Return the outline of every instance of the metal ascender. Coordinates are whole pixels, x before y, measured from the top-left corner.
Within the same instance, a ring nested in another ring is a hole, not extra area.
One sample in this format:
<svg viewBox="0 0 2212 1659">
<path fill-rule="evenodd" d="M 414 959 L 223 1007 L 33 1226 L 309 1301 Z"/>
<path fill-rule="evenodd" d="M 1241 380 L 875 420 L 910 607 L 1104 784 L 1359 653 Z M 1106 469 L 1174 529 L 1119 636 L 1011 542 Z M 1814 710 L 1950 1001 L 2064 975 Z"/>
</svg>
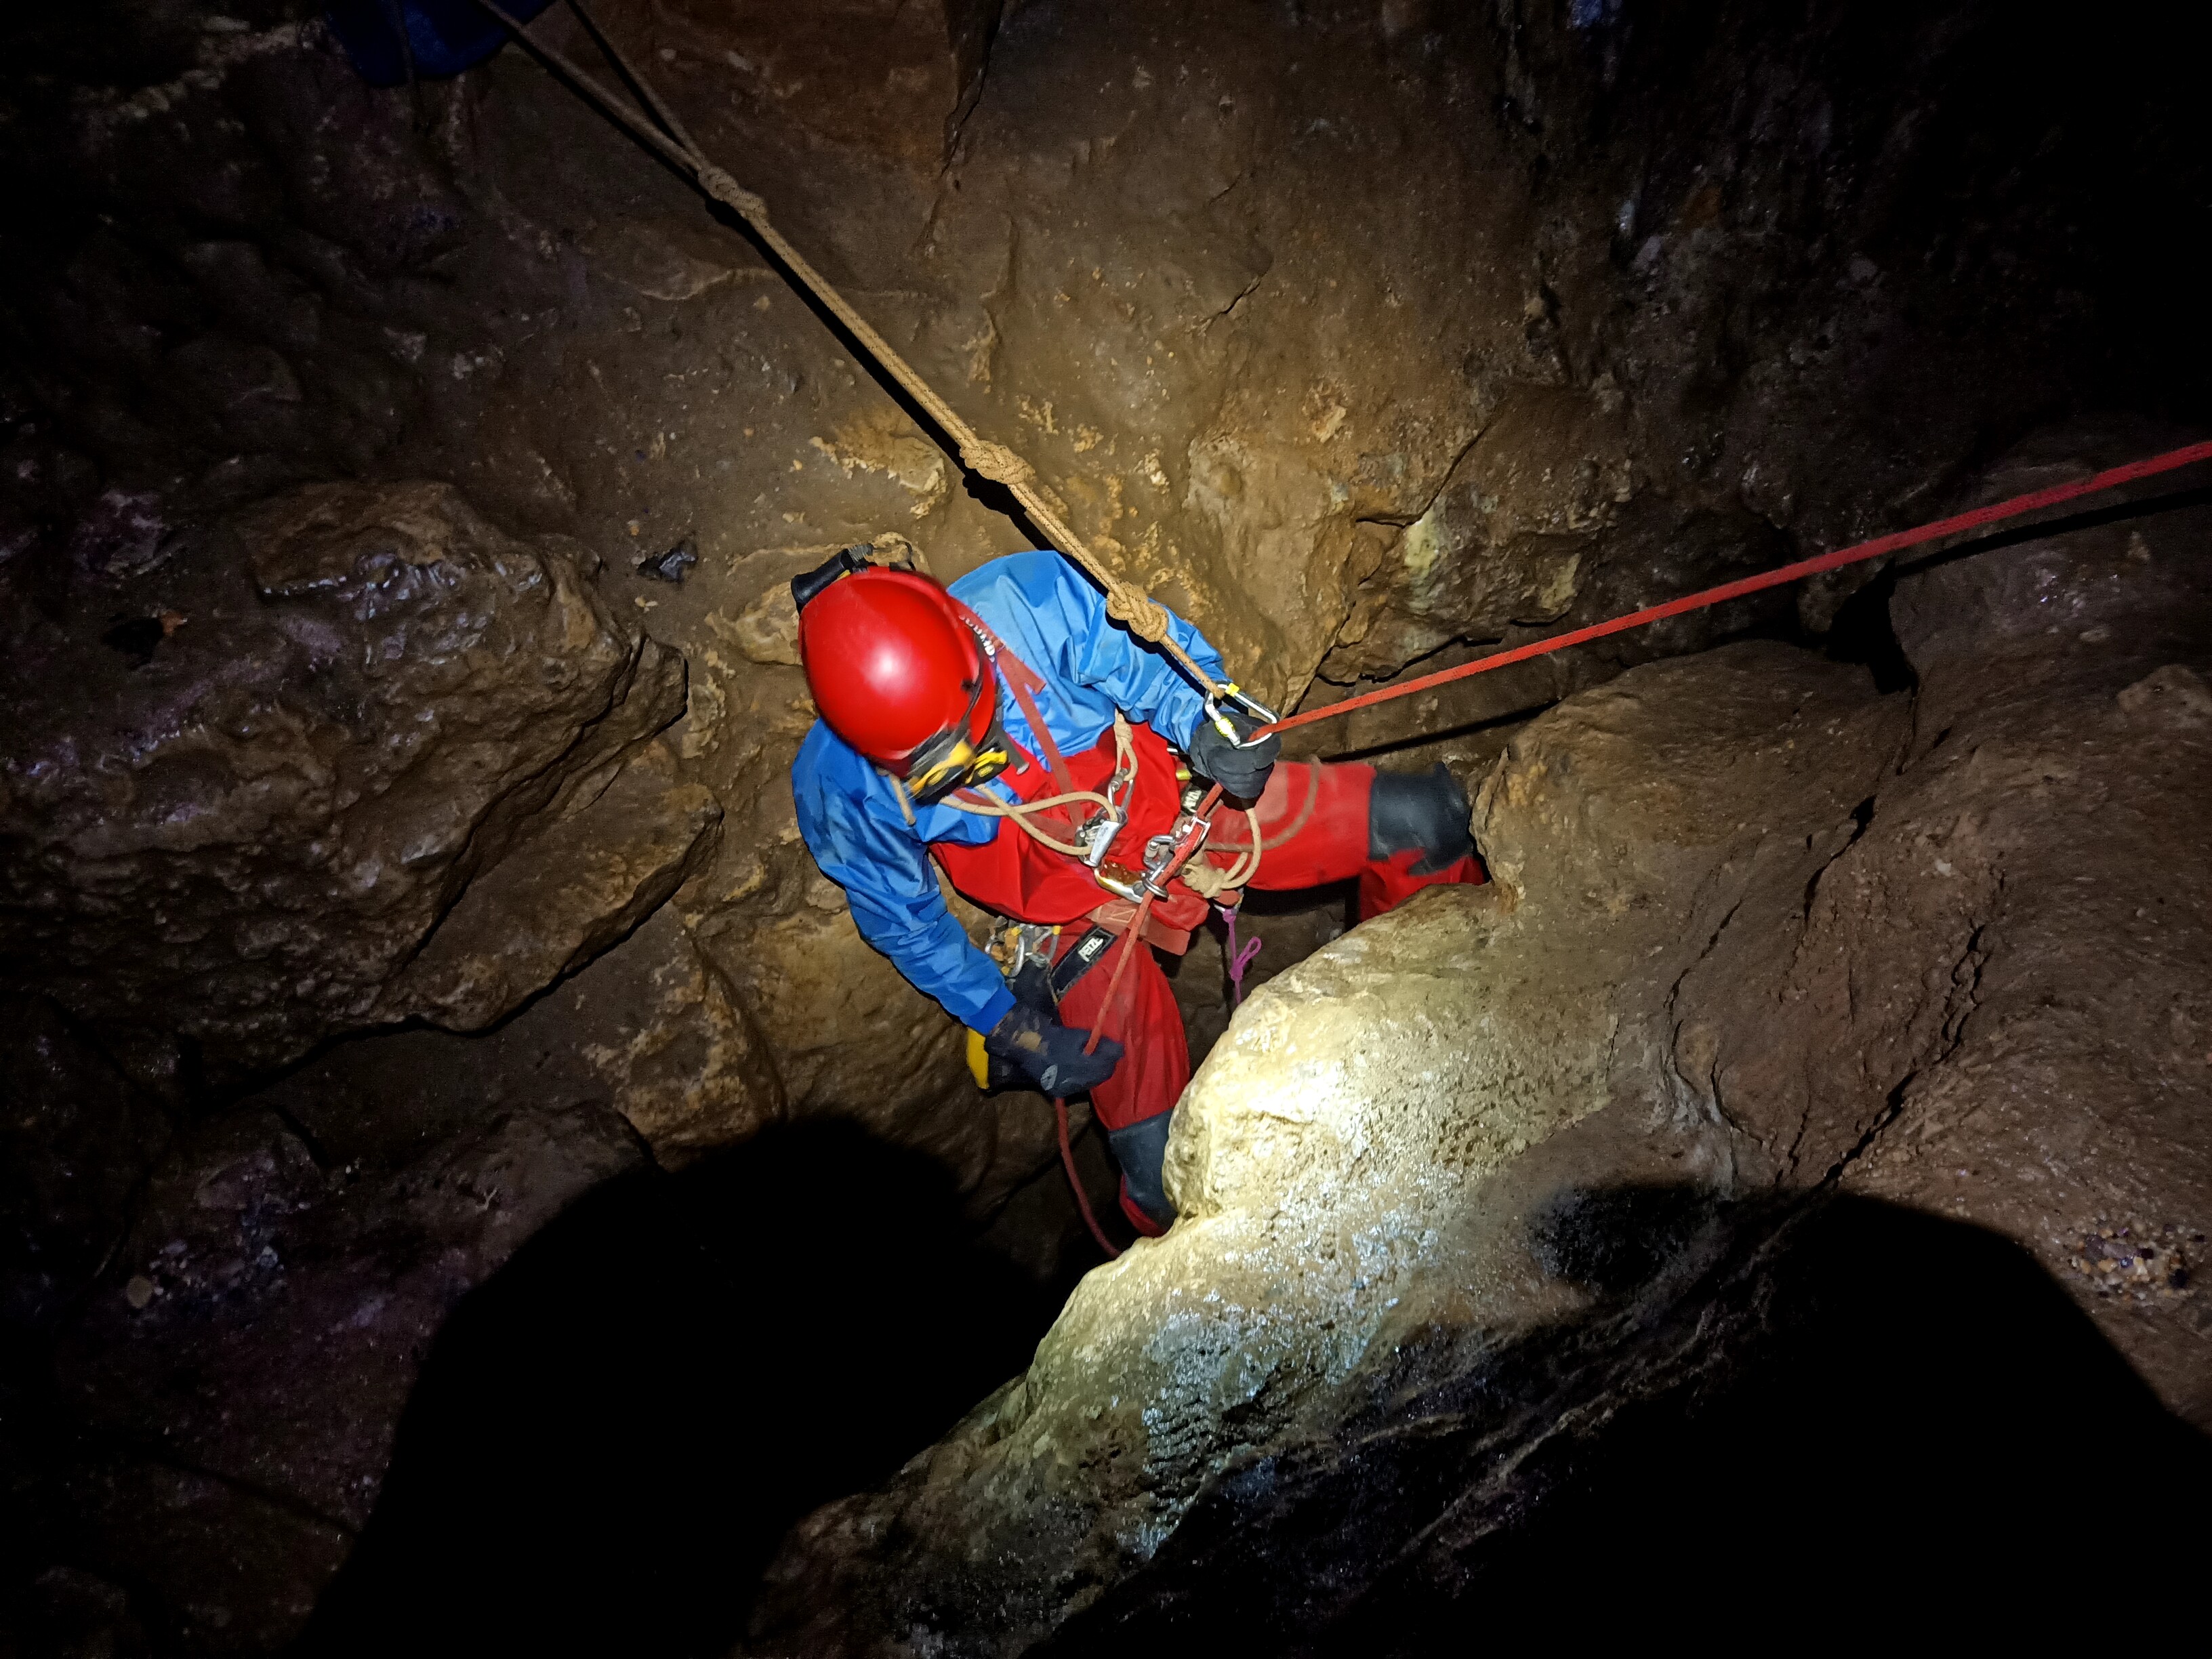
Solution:
<svg viewBox="0 0 2212 1659">
<path fill-rule="evenodd" d="M 1096 872 L 1100 872 L 1115 839 L 1127 821 L 1127 802 L 1136 775 L 1133 748 L 1125 748 L 1105 790 L 1108 805 L 1093 811 L 1075 832 L 1076 844 L 1085 849 L 1085 863 Z"/>
<path fill-rule="evenodd" d="M 1146 894 L 1156 899 L 1165 899 L 1171 874 L 1202 845 L 1211 829 L 1211 816 L 1200 816 L 1198 811 L 1204 793 L 1194 787 L 1185 789 L 1179 816 L 1170 831 L 1149 838 L 1146 843 L 1142 872 L 1112 866 L 1100 870 L 1100 883 L 1130 902 L 1140 901 Z"/>
</svg>

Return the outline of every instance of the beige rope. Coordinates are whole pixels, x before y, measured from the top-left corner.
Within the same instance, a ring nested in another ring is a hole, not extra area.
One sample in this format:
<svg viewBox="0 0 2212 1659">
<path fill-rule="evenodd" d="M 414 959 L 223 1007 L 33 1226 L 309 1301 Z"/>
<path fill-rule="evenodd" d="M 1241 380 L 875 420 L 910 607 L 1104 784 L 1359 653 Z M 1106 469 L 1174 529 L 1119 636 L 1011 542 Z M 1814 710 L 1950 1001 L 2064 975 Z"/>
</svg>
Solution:
<svg viewBox="0 0 2212 1659">
<path fill-rule="evenodd" d="M 918 829 L 917 819 L 912 800 L 901 779 L 886 770 L 878 767 L 879 773 L 890 786 L 909 829 Z"/>
<path fill-rule="evenodd" d="M 1217 900 L 1222 892 L 1246 887 L 1259 871 L 1261 859 L 1261 843 L 1256 807 L 1245 809 L 1245 815 L 1251 831 L 1252 842 L 1239 850 L 1237 861 L 1224 871 L 1195 856 L 1185 863 L 1180 878 L 1196 893 L 1210 901 Z M 1210 842 L 1202 851 L 1216 851 L 1218 844 Z M 1218 850 L 1229 850 L 1228 846 L 1219 846 Z"/>
<path fill-rule="evenodd" d="M 568 3 L 602 51 L 636 88 L 668 131 L 665 135 L 566 57 L 538 39 L 494 0 L 482 2 L 526 47 L 554 68 L 639 139 L 691 174 L 701 191 L 740 216 L 799 281 L 846 327 L 864 349 L 953 440 L 963 466 L 1008 489 L 1047 538 L 1092 577 L 1104 592 L 1108 615 L 1168 654 L 1207 696 L 1218 698 L 1224 690 L 1170 634 L 1170 614 L 1142 591 L 1115 573 L 1066 521 L 1061 506 L 1042 485 L 1030 465 L 1011 449 L 981 437 L 771 223 L 764 200 L 709 160 L 645 77 L 625 58 L 579 0 Z"/>
<path fill-rule="evenodd" d="M 1079 791 L 1059 794 L 1027 803 L 1000 804 L 981 796 L 963 800 L 957 793 L 945 796 L 938 804 L 954 810 L 981 815 L 1012 818 L 1018 826 L 1050 848 L 1079 859 L 1085 857 L 1085 849 L 1050 837 L 1028 821 L 1028 814 L 1074 801 L 1084 801 L 1106 806 L 1105 797 L 1096 793 Z M 912 799 L 900 778 L 881 767 L 878 770 L 890 786 L 909 829 L 919 828 Z"/>
<path fill-rule="evenodd" d="M 1078 790 L 1025 803 L 1000 804 L 981 797 L 963 800 L 957 794 L 945 796 L 939 804 L 961 811 L 1011 819 L 1018 827 L 1049 848 L 1081 860 L 1086 856 L 1086 848 L 1054 839 L 1030 821 L 1030 815 L 1063 804 L 1078 800 L 1093 803 L 1103 808 L 1108 804 L 1103 795 Z"/>
</svg>

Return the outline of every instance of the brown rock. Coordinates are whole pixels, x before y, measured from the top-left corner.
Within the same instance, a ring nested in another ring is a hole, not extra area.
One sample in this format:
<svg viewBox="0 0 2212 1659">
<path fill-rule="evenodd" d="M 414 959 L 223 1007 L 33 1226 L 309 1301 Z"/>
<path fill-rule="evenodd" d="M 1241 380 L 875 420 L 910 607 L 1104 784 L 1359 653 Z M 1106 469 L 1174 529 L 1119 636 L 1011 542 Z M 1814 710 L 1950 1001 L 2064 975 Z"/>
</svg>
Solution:
<svg viewBox="0 0 2212 1659">
<path fill-rule="evenodd" d="M 457 911 L 460 932 L 436 946 L 418 981 L 394 983 L 477 877 L 494 870 L 545 820 L 568 827 L 538 845 L 545 856 L 574 855 L 592 810 L 619 821 L 643 781 L 607 790 L 629 753 L 682 711 L 682 664 L 621 623 L 588 590 L 574 550 L 506 538 L 445 485 L 313 486 L 246 515 L 142 578 L 129 601 L 190 618 L 138 668 L 96 641 L 36 630 L 9 661 L 18 719 L 6 761 L 4 961 L 11 976 L 40 981 L 82 1019 L 175 1030 L 198 1042 L 218 1070 L 266 1065 L 295 1055 L 326 1034 L 419 1014 L 482 1024 L 544 982 L 510 966 L 463 991 L 467 933 L 497 933 L 489 895 Z M 539 876 L 530 971 L 557 970 L 672 888 L 715 817 L 710 803 L 686 796 L 667 830 L 629 817 L 629 845 L 591 879 Z M 518 868 L 505 876 L 518 902 L 533 882 Z"/>
<path fill-rule="evenodd" d="M 90 1283 L 121 1238 L 132 1190 L 167 1142 L 170 1125 L 158 1106 L 130 1082 L 84 1034 L 43 998 L 0 1002 L 0 1324 L 21 1334 L 57 1317 Z"/>
<path fill-rule="evenodd" d="M 1018 1653 L 1143 1565 L 1209 1486 L 1285 1447 L 1331 1439 L 1363 1403 L 1394 1392 L 1403 1352 L 1421 1352 L 1442 1373 L 1576 1310 L 1574 1297 L 1528 1267 L 1522 1218 L 1565 1181 L 1669 1178 L 1727 1189 L 1729 1136 L 1711 1119 L 1677 1111 L 1658 1062 L 1674 983 L 1766 860 L 1795 854 L 1878 775 L 1899 738 L 1903 709 L 1872 696 L 1863 672 L 1764 643 L 1641 669 L 1547 714 L 1517 738 L 1482 790 L 1475 825 L 1498 879 L 1491 888 L 1441 890 L 1346 934 L 1248 1000 L 1180 1103 L 1167 1160 L 1178 1224 L 1085 1279 L 1028 1370 L 883 1491 L 824 1508 L 787 1541 L 754 1626 L 758 1652 L 890 1652 L 920 1632 L 963 1651 Z"/>
<path fill-rule="evenodd" d="M 1352 1561 L 1382 1527 L 1446 1584 L 1549 1495 L 1540 1468 L 1631 1400 L 1725 1373 L 1730 1346 L 1759 1324 L 1760 1261 L 1702 1279 L 1696 1216 L 1728 1200 L 1752 1218 L 1835 1189 L 1972 1224 L 1957 1254 L 1923 1215 L 1906 1272 L 1962 1271 L 1953 1299 L 1994 1285 L 1990 1229 L 2029 1298 L 2057 1299 L 2035 1264 L 2089 1263 L 2063 1280 L 2111 1343 L 2184 1419 L 2212 1421 L 2196 1310 L 2133 1289 L 2142 1240 L 2184 1237 L 2212 1203 L 2202 1038 L 2212 1013 L 2212 888 L 2172 855 L 2212 810 L 2203 728 L 2168 718 L 2212 635 L 2211 515 L 2194 507 L 2158 516 L 2146 562 L 2117 526 L 1982 552 L 1905 578 L 1894 609 L 1922 684 L 1916 695 L 1875 696 L 1863 674 L 1776 644 L 1746 644 L 1632 671 L 1546 714 L 1515 738 L 1483 784 L 1474 824 L 1495 887 L 1441 890 L 1350 933 L 1266 986 L 1238 1014 L 1180 1103 L 1167 1160 L 1178 1224 L 1085 1279 L 1028 1370 L 887 1486 L 818 1511 L 787 1540 L 756 1619 L 757 1651 L 892 1652 L 921 1637 L 962 1651 L 1016 1653 L 1080 1615 L 1084 1635 L 1171 1622 L 1214 1561 L 1271 1585 L 1264 1606 L 1340 1612 L 1401 1570 Z M 1582 1265 L 1545 1230 L 1579 1194 L 1644 1193 L 1650 1215 Z M 1996 495 L 2106 459 L 2098 433 L 2070 434 L 2062 470 L 2028 450 L 1983 486 Z M 2111 1404 L 2146 1434 L 2177 1427 L 2150 1400 L 2114 1386 Z M 1616 1325 L 1577 1293 L 1649 1297 Z M 1465 1447 L 1461 1474 L 1441 1482 L 1425 1468 L 1449 1443 Z M 1333 1576 L 1319 1602 L 1305 1601 L 1316 1559 Z M 1647 1258 L 1616 1284 L 1605 1253 Z"/>
<path fill-rule="evenodd" d="M 469 1030 L 490 1024 L 545 985 L 580 968 L 638 926 L 711 859 L 721 817 L 720 806 L 703 787 L 680 781 L 675 756 L 665 744 L 654 741 L 585 787 L 562 813 L 538 826 L 526 843 L 467 886 L 387 995 L 393 1009 L 416 1012 L 451 1030 Z"/>
<path fill-rule="evenodd" d="M 1752 890 L 1681 986 L 1678 1007 L 1698 1044 L 1675 1051 L 1682 1079 L 1757 1143 L 1776 1180 L 1822 1180 L 1996 1228 L 2059 1267 L 2093 1218 L 2118 1209 L 2169 1223 L 2212 1213 L 2212 1141 L 2204 1137 L 2199 1032 L 2211 1028 L 2212 891 L 2191 862 L 2172 857 L 2211 807 L 2212 753 L 2188 701 L 2212 626 L 2212 586 L 2194 550 L 2212 538 L 2212 520 L 2197 509 L 1985 551 L 1904 579 L 1893 605 L 1900 635 L 1921 677 L 1910 748 L 1805 866 Z M 2176 1318 L 2124 1315 L 2092 1302 L 2100 1325 L 2179 1412 L 2212 1421 L 2198 1339 Z M 2027 445 L 1979 487 L 1989 500 L 2157 446 L 2156 434 L 2088 433 Z"/>
</svg>

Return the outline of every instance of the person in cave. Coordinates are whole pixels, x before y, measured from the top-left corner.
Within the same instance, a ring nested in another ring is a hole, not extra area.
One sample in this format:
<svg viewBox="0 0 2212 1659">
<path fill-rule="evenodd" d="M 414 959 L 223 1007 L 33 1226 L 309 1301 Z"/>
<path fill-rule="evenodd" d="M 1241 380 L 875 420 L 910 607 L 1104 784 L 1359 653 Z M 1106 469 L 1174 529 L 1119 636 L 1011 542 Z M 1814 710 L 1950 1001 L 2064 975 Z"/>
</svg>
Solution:
<svg viewBox="0 0 2212 1659">
<path fill-rule="evenodd" d="M 1137 949 L 1112 1011 L 1103 1007 L 1112 974 L 1091 972 L 1135 918 L 1147 850 L 1196 800 L 1191 774 L 1216 781 L 1243 811 L 1218 811 L 1204 847 L 1146 916 L 1141 944 L 1179 954 L 1238 870 L 1257 828 L 1263 855 L 1250 886 L 1285 890 L 1356 878 L 1361 919 L 1385 912 L 1429 884 L 1482 882 L 1464 793 L 1442 764 L 1425 775 L 1389 774 L 1361 763 L 1278 763 L 1279 738 L 1256 734 L 1256 719 L 1206 701 L 1166 659 L 1109 617 L 1103 596 L 1054 553 L 1033 551 L 996 558 L 946 587 L 912 569 L 873 566 L 854 548 L 794 580 L 801 659 L 818 713 L 792 769 L 799 831 L 821 871 L 845 890 L 858 929 L 908 981 L 971 1028 L 971 1057 L 1054 1096 L 1088 1093 L 1122 1173 L 1121 1206 L 1139 1233 L 1157 1237 L 1174 1218 L 1161 1169 L 1172 1110 L 1191 1073 L 1180 1011 L 1152 950 Z M 988 952 L 975 945 L 946 905 L 931 859 L 963 896 L 1005 921 Z M 1170 616 L 1172 636 L 1212 676 L 1224 678 L 1219 655 L 1191 623 Z M 1082 1052 L 1094 1025 L 1106 1029 L 1094 1054 Z"/>
</svg>

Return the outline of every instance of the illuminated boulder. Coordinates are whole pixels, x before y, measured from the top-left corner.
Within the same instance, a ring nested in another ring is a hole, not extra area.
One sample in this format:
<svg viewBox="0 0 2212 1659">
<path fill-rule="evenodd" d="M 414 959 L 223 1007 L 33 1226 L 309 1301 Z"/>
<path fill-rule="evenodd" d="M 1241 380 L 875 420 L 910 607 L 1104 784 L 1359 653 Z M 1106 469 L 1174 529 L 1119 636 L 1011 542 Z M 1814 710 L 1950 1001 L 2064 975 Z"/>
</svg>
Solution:
<svg viewBox="0 0 2212 1659">
<path fill-rule="evenodd" d="M 1486 889 L 1438 889 L 1346 936 L 1257 992 L 1201 1066 L 1181 1103 L 1167 1164 L 1177 1224 L 1085 1279 L 1023 1376 L 906 1468 L 890 1490 L 823 1510 L 793 1540 L 772 1579 L 760 1632 L 768 1651 L 890 1651 L 896 1632 L 932 1630 L 964 1652 L 1017 1652 L 1146 1563 L 1198 1498 L 1295 1444 L 1325 1443 L 1382 1400 L 1577 1314 L 1589 1297 L 1537 1260 L 1526 1222 L 1563 1188 L 1643 1178 L 1728 1188 L 1729 1132 L 1709 1115 L 1680 1109 L 1663 1067 L 1673 988 L 1776 847 L 1805 856 L 1872 787 L 1900 731 L 1901 703 L 1875 696 L 1864 674 L 1778 645 L 1748 645 L 1638 671 L 1552 712 L 1516 739 L 1481 792 L 1475 827 L 1499 879 Z"/>
</svg>

